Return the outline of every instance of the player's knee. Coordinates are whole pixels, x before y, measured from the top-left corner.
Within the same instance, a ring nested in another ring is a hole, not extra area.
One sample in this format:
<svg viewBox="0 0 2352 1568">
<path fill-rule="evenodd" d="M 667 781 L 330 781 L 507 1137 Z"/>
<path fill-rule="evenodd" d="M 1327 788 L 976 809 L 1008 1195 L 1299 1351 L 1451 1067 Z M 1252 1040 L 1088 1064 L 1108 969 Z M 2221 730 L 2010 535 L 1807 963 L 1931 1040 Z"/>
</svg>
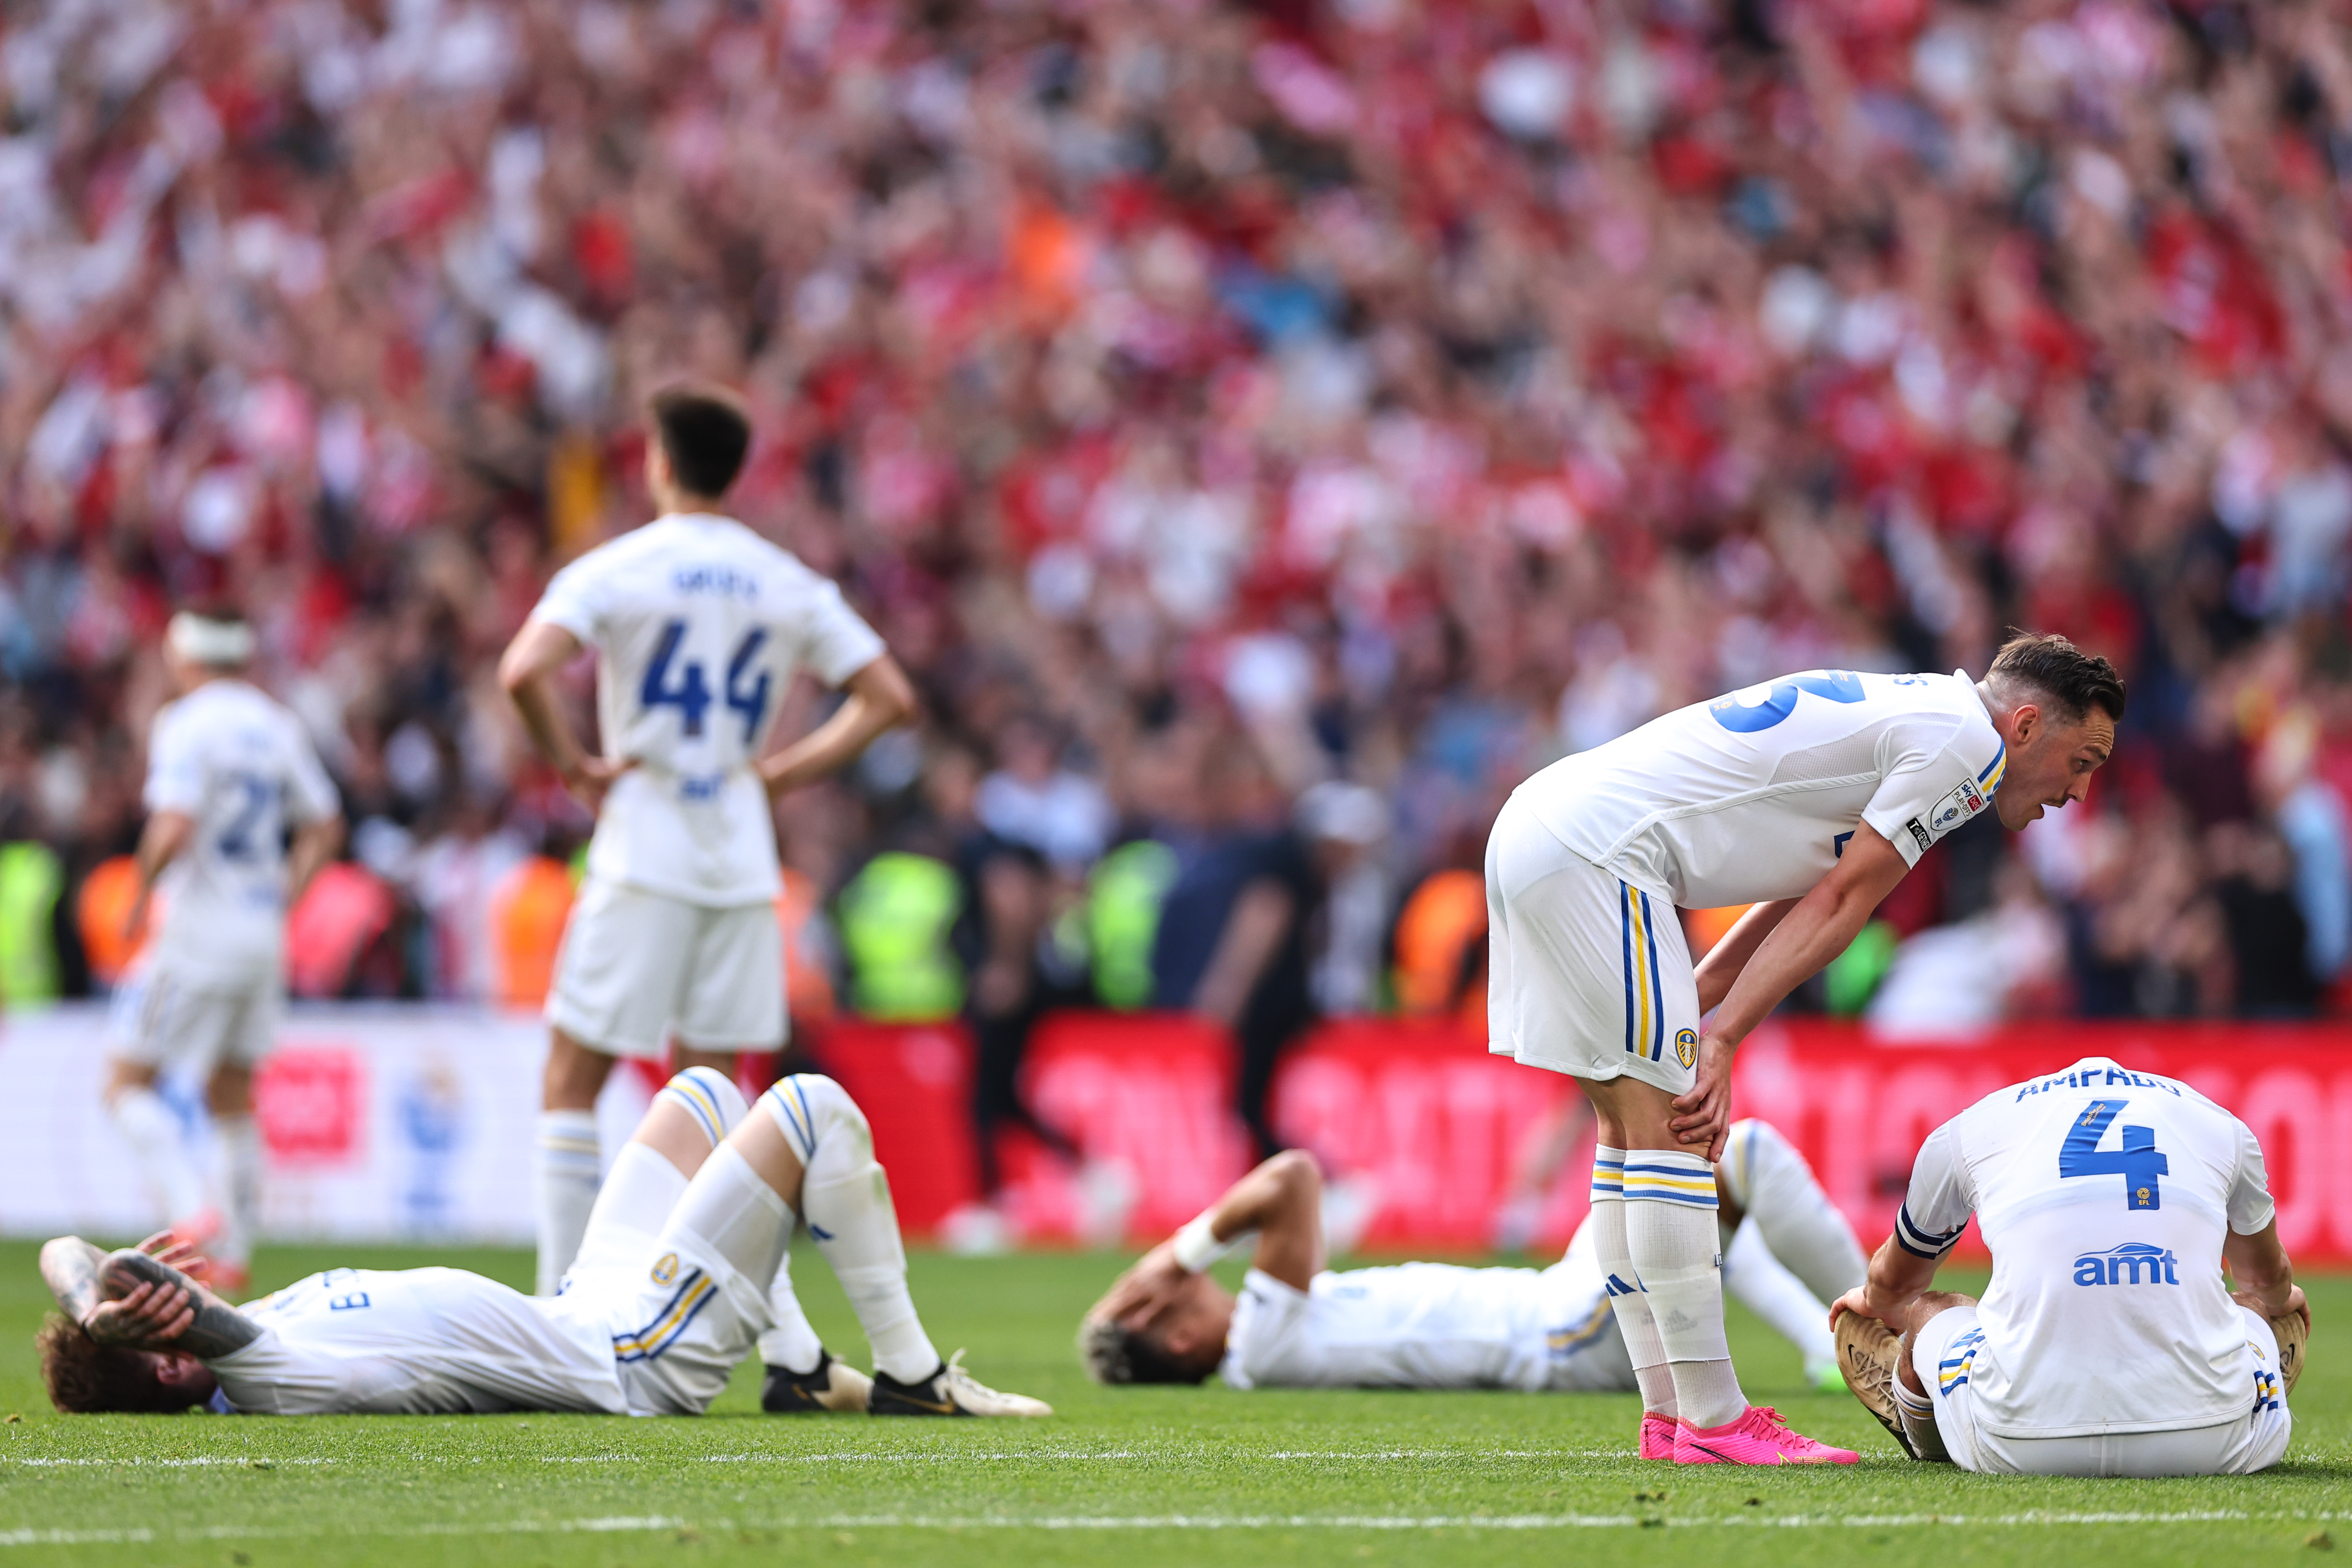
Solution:
<svg viewBox="0 0 2352 1568">
<path fill-rule="evenodd" d="M 763 1094 L 761 1103 L 806 1166 L 814 1162 L 821 1148 L 847 1145 L 847 1152 L 859 1159 L 871 1159 L 871 1132 L 866 1115 L 837 1081 L 820 1074 L 798 1074 L 780 1080 Z"/>
<path fill-rule="evenodd" d="M 668 1105 L 688 1115 L 714 1148 L 724 1140 L 749 1110 L 740 1089 L 727 1075 L 710 1067 L 693 1067 L 676 1073 L 656 1097 L 656 1102 Z"/>
<path fill-rule="evenodd" d="M 1302 1149 L 1285 1150 L 1271 1157 L 1264 1166 L 1286 1194 L 1312 1196 L 1319 1194 L 1322 1179 L 1319 1164 L 1311 1154 Z"/>
</svg>

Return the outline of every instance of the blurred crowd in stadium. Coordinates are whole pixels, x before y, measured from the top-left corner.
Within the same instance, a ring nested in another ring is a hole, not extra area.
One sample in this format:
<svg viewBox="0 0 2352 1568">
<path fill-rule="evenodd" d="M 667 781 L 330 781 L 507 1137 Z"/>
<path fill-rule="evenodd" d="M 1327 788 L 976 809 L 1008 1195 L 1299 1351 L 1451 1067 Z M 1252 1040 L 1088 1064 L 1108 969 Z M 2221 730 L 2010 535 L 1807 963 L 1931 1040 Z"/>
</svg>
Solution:
<svg viewBox="0 0 2352 1568">
<path fill-rule="evenodd" d="M 2294 1016 L 2328 1007 L 2352 952 L 2352 648 L 2345 612 L 2352 526 L 2352 34 L 2318 4 L 1276 0 L 1261 4 L 621 0 L 56 0 L 0 21 L 0 981 L 13 1000 L 102 986 L 112 973 L 163 618 L 176 603 L 241 604 L 262 634 L 261 678 L 310 723 L 345 797 L 352 847 L 296 916 L 298 993 L 533 999 L 542 987 L 585 817 L 528 758 L 491 666 L 556 563 L 645 517 L 638 408 L 654 384 L 689 373 L 743 386 L 761 428 L 739 510 L 844 584 L 922 687 L 928 721 L 782 809 L 797 1013 L 972 1017 L 985 1044 L 1055 1002 L 1193 1007 L 1276 1041 L 1313 1013 L 1477 1011 L 1485 832 L 1519 778 L 1680 703 L 1807 667 L 1981 670 L 2006 623 L 2065 633 L 2116 661 L 2133 687 L 2120 752 L 2090 802 L 2008 841 L 1988 818 L 1929 858 L 1808 1004 L 1924 1029 L 2025 1013 Z"/>
</svg>

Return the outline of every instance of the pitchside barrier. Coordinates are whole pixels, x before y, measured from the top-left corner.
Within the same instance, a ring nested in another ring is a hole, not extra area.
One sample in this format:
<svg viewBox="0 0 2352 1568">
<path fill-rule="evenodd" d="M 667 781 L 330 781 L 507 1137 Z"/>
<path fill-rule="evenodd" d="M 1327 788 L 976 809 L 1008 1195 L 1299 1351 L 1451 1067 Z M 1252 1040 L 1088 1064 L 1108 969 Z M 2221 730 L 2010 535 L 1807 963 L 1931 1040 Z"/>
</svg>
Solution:
<svg viewBox="0 0 2352 1568">
<path fill-rule="evenodd" d="M 2245 1118 L 2264 1144 L 2284 1243 L 2305 1263 L 2352 1263 L 2352 1028 L 2336 1026 L 2022 1024 L 1954 1045 L 1878 1042 L 1853 1026 L 1800 1020 L 1759 1031 L 1739 1055 L 1735 1113 L 1769 1119 L 1801 1147 L 1870 1247 L 1887 1233 L 1917 1144 L 1934 1126 L 1989 1090 L 2097 1054 L 2188 1082 Z M 532 1233 L 532 1152 L 544 1026 L 533 1016 L 426 1005 L 297 1006 L 257 1083 L 257 1114 L 268 1160 L 267 1226 L 273 1236 L 527 1244 Z M 1486 1250 L 1516 1194 L 1520 1235 L 1538 1251 L 1562 1246 L 1584 1215 L 1591 1133 L 1577 1123 L 1567 1081 L 1496 1058 L 1451 1025 L 1351 1019 L 1323 1026 L 1288 1053 L 1275 1086 L 1275 1122 L 1286 1140 L 1314 1151 L 1369 1218 L 1362 1245 L 1374 1251 L 1464 1254 Z M 998 1134 L 1004 1183 L 996 1205 L 1017 1237 L 1047 1246 L 1105 1238 L 1106 1219 L 1136 1243 L 1162 1237 L 1214 1198 L 1251 1161 L 1247 1139 L 1231 1110 L 1234 1055 L 1223 1032 L 1191 1017 L 1069 1013 L 1040 1024 L 1023 1072 L 1027 1102 L 1083 1152 L 1076 1165 L 1017 1131 Z M 13 1156 L 0 1195 L 0 1233 L 138 1234 L 153 1219 L 129 1154 L 98 1102 L 104 1065 L 103 1009 L 72 1005 L 0 1022 L 0 1142 Z M 970 1042 L 961 1026 L 842 1023 L 808 1044 L 866 1109 L 907 1230 L 929 1237 L 978 1196 Z M 617 1147 L 659 1081 L 654 1071 L 616 1072 L 599 1110 L 607 1152 Z M 165 1083 L 194 1143 L 206 1137 L 197 1085 Z"/>
</svg>

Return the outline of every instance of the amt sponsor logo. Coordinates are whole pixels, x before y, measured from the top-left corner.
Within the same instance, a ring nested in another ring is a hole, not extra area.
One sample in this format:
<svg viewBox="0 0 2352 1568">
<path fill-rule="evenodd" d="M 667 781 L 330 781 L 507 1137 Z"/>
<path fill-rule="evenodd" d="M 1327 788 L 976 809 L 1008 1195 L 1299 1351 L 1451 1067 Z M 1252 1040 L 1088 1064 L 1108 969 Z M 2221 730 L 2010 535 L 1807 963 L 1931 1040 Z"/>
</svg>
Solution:
<svg viewBox="0 0 2352 1568">
<path fill-rule="evenodd" d="M 2079 1286 L 2093 1286 L 2147 1283 L 2178 1286 L 2177 1257 L 2172 1251 L 2145 1243 L 2125 1243 L 2103 1253 L 2084 1253 L 2075 1260 L 2074 1282 Z"/>
</svg>

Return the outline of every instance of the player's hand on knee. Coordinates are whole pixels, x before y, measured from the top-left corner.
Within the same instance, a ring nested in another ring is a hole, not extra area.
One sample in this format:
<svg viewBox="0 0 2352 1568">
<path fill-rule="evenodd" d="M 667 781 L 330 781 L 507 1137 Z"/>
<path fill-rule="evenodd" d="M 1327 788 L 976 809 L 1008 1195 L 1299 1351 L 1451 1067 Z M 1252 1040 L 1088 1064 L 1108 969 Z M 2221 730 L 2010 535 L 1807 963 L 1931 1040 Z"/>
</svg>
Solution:
<svg viewBox="0 0 2352 1568">
<path fill-rule="evenodd" d="M 1880 1313 L 1871 1308 L 1866 1286 L 1858 1286 L 1851 1289 L 1831 1304 L 1829 1310 L 1829 1323 L 1833 1331 L 1842 1314 L 1851 1310 L 1860 1316 L 1883 1319 Z"/>
<path fill-rule="evenodd" d="M 186 1289 L 178 1285 L 162 1286 L 144 1281 L 121 1299 L 100 1303 L 81 1326 L 98 1343 L 149 1349 L 175 1342 L 193 1323 L 195 1316 L 194 1298 Z"/>
<path fill-rule="evenodd" d="M 1703 1149 L 1710 1163 L 1720 1159 L 1729 1128 L 1730 1079 L 1730 1051 L 1709 1034 L 1700 1041 L 1692 1089 L 1671 1101 L 1677 1115 L 1669 1121 L 1669 1128 L 1684 1145 Z"/>
</svg>

